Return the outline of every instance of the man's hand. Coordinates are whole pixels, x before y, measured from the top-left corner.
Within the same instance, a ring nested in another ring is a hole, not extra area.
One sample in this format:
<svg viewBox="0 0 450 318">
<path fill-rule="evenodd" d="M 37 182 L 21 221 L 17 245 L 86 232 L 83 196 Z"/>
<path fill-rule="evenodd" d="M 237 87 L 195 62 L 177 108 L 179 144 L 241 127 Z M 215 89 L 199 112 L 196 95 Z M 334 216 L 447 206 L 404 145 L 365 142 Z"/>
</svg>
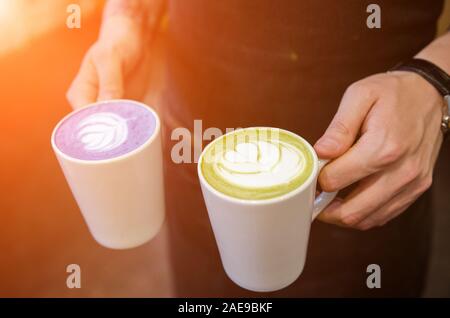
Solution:
<svg viewBox="0 0 450 318">
<path fill-rule="evenodd" d="M 152 39 L 147 36 L 155 33 L 153 29 L 158 27 L 159 17 L 162 13 L 164 0 L 112 0 L 107 3 L 105 11 L 99 38 L 86 54 L 79 71 L 67 93 L 67 97 L 73 108 L 77 108 L 96 101 L 129 97 L 139 98 L 147 87 L 145 77 L 149 70 L 143 70 L 141 66 L 148 53 L 149 43 Z M 138 87 L 130 87 L 129 83 L 137 83 Z"/>
<path fill-rule="evenodd" d="M 434 87 L 416 74 L 408 72 L 393 72 L 369 77 L 353 84 L 345 92 L 338 110 L 328 129 L 314 147 L 319 157 L 333 160 L 323 169 L 319 177 L 319 183 L 325 191 L 337 191 L 351 184 L 358 182 L 357 187 L 344 199 L 337 199 L 317 217 L 322 221 L 348 227 L 364 230 L 383 225 L 403 212 L 425 191 L 431 186 L 433 170 L 442 141 L 440 126 L 442 115 L 443 99 Z"/>
</svg>

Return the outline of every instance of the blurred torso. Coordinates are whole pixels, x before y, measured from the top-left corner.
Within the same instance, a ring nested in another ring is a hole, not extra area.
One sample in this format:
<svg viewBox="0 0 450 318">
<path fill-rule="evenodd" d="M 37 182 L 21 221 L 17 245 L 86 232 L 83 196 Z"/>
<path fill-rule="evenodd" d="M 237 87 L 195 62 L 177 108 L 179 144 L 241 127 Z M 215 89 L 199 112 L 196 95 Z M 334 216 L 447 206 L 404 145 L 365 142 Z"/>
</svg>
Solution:
<svg viewBox="0 0 450 318">
<path fill-rule="evenodd" d="M 265 0 L 230 0 L 222 1 L 200 0 L 171 0 L 169 10 L 169 61 L 163 107 L 164 127 L 166 200 L 169 220 L 172 262 L 178 296 L 258 296 L 235 286 L 224 274 L 199 187 L 195 164 L 175 164 L 169 155 L 176 141 L 171 139 L 172 130 L 183 126 L 193 131 L 194 118 L 202 120 L 203 132 L 207 127 L 228 128 L 255 126 L 269 126 L 283 128 L 299 134 L 312 143 L 323 133 L 337 109 L 342 95 L 349 84 L 375 73 L 384 72 L 398 62 L 414 55 L 433 39 L 442 1 L 415 0 L 377 1 L 381 8 L 381 29 L 369 29 L 366 24 L 369 1 Z M 308 251 L 308 260 L 305 270 L 297 282 L 274 295 L 279 296 L 419 296 L 426 267 L 430 229 L 429 196 L 424 194 L 409 210 L 385 226 L 371 231 L 358 232 L 318 222 L 313 222 Z M 374 261 L 383 268 L 383 289 L 374 291 L 365 287 L 365 267 Z M 340 271 L 329 270 L 332 265 Z"/>
<path fill-rule="evenodd" d="M 372 74 L 385 71 L 398 62 L 413 55 L 431 41 L 435 34 L 435 24 L 441 10 L 442 1 L 417 0 L 413 1 L 377 1 L 381 9 L 381 29 L 369 29 L 366 22 L 368 16 L 367 7 L 372 1 L 260 0 L 234 0 L 220 1 L 198 0 L 187 1 L 171 0 L 169 10 L 170 18 L 171 60 L 172 94 L 178 94 L 177 100 L 185 101 L 172 116 L 182 115 L 176 121 L 190 128 L 193 118 L 202 119 L 205 125 L 219 127 L 240 127 L 252 125 L 267 125 L 280 127 L 295 131 L 311 140 L 320 136 L 337 108 L 341 97 L 346 87 L 353 82 Z"/>
</svg>

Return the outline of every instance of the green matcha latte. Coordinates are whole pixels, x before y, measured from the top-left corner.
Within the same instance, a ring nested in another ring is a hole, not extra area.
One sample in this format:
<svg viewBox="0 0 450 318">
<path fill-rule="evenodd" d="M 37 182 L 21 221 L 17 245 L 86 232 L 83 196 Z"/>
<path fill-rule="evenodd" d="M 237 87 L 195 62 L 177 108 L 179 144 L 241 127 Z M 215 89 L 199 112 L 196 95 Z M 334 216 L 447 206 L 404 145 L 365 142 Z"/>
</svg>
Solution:
<svg viewBox="0 0 450 318">
<path fill-rule="evenodd" d="M 295 190 L 305 182 L 311 174 L 314 166 L 314 157 L 310 150 L 303 140 L 297 136 L 286 131 L 274 128 L 248 128 L 238 130 L 214 140 L 205 150 L 200 161 L 202 175 L 209 185 L 218 191 L 232 197 L 247 200 L 260 200 L 269 199 L 281 196 Z"/>
</svg>

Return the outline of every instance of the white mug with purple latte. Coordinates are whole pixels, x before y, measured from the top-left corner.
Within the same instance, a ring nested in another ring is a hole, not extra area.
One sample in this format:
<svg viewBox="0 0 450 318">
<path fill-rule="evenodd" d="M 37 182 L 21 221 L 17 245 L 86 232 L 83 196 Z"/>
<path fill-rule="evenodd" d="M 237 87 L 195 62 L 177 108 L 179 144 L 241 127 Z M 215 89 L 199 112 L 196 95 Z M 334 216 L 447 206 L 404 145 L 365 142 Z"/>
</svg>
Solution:
<svg viewBox="0 0 450 318">
<path fill-rule="evenodd" d="M 71 190 L 89 228 L 96 241 L 105 247 L 117 249 L 131 248 L 142 244 L 153 238 L 162 226 L 165 216 L 160 121 L 156 112 L 144 104 L 129 100 L 111 100 L 88 105 L 69 114 L 58 123 L 52 134 L 51 140 L 52 146 Z"/>
</svg>

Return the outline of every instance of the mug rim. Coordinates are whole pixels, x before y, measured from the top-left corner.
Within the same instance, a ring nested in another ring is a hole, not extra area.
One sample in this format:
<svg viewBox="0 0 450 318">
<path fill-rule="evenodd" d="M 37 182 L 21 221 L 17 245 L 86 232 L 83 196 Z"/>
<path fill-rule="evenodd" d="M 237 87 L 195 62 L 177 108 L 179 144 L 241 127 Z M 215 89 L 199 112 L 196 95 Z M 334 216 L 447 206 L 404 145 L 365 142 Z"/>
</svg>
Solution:
<svg viewBox="0 0 450 318">
<path fill-rule="evenodd" d="M 302 192 L 311 185 L 311 184 L 316 178 L 318 173 L 319 161 L 317 154 L 311 144 L 302 137 L 290 131 L 280 128 L 265 126 L 253 126 L 251 127 L 241 128 L 227 133 L 215 139 L 204 148 L 199 158 L 197 165 L 197 171 L 201 184 L 207 188 L 210 192 L 223 199 L 230 202 L 246 205 L 265 205 L 285 201 L 293 197 Z M 242 129 L 277 129 L 301 140 L 309 150 L 313 157 L 313 168 L 310 174 L 303 184 L 293 190 L 279 196 L 271 198 L 254 200 L 256 199 L 244 199 L 233 197 L 217 190 L 207 182 L 201 170 L 201 165 L 206 152 L 212 144 L 228 135 L 232 134 Z"/>
<path fill-rule="evenodd" d="M 63 117 L 57 124 L 54 128 L 51 135 L 51 144 L 54 151 L 57 155 L 69 161 L 80 164 L 91 165 L 96 165 L 115 162 L 123 160 L 128 158 L 142 151 L 155 140 L 160 133 L 160 119 L 154 108 L 142 102 L 137 101 L 129 99 L 111 99 L 109 100 L 99 101 L 88 104 L 72 111 Z M 155 128 L 154 132 L 143 144 L 129 152 L 115 157 L 103 159 L 96 160 L 92 160 L 82 159 L 76 158 L 69 155 L 60 150 L 56 144 L 55 139 L 56 133 L 58 129 L 66 119 L 79 112 L 85 109 L 104 104 L 114 103 L 112 102 L 117 102 L 130 103 L 142 107 L 151 112 L 155 119 Z"/>
</svg>

